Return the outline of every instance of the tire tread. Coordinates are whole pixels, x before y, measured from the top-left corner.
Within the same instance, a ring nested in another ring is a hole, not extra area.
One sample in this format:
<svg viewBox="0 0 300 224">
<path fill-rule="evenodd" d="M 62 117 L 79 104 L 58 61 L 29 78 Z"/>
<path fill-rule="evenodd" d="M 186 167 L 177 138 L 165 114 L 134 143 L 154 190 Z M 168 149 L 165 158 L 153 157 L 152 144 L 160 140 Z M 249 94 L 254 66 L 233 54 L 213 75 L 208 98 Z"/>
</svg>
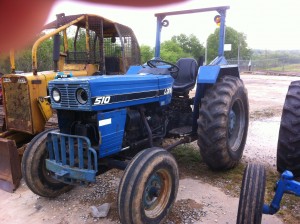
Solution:
<svg viewBox="0 0 300 224">
<path fill-rule="evenodd" d="M 244 172 L 240 196 L 238 209 L 237 224 L 260 224 L 262 217 L 262 212 L 264 201 L 265 186 L 266 180 L 266 175 L 265 170 L 263 165 L 259 164 L 248 164 L 244 171 Z"/>
<path fill-rule="evenodd" d="M 230 76 L 224 76 L 218 80 L 216 84 L 206 91 L 205 95 L 201 103 L 201 107 L 199 111 L 198 128 L 198 145 L 200 149 L 200 153 L 203 159 L 210 168 L 214 170 L 221 170 L 233 168 L 237 165 L 242 155 L 246 141 L 249 118 L 249 107 L 247 90 L 245 88 L 242 80 L 236 77 Z M 230 150 L 228 145 L 227 126 L 228 115 L 230 108 L 230 104 L 233 97 L 238 91 L 243 102 L 243 106 L 245 114 L 245 123 L 244 132 L 240 146 L 238 148 L 237 158 L 233 158 L 228 151 Z"/>
<path fill-rule="evenodd" d="M 279 130 L 279 134 L 277 148 L 277 169 L 280 173 L 286 170 L 292 171 L 295 177 L 300 176 L 300 114 L 300 110 L 299 112 L 300 104 L 300 81 L 293 81 L 290 85 L 287 92 L 286 97 L 283 108 L 280 126 Z"/>
</svg>

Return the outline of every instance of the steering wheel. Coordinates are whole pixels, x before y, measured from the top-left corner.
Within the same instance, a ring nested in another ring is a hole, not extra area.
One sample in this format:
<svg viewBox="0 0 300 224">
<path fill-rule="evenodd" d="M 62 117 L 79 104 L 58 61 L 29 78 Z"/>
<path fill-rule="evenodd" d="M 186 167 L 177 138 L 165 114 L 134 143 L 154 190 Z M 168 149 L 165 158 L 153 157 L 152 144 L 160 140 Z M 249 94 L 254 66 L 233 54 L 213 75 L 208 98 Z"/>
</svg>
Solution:
<svg viewBox="0 0 300 224">
<path fill-rule="evenodd" d="M 157 68 L 157 66 L 162 65 L 169 65 L 170 67 L 166 69 L 172 73 L 177 73 L 179 71 L 179 67 L 176 65 L 172 63 L 165 61 L 157 59 L 152 59 L 147 61 L 147 65 L 152 68 Z"/>
</svg>

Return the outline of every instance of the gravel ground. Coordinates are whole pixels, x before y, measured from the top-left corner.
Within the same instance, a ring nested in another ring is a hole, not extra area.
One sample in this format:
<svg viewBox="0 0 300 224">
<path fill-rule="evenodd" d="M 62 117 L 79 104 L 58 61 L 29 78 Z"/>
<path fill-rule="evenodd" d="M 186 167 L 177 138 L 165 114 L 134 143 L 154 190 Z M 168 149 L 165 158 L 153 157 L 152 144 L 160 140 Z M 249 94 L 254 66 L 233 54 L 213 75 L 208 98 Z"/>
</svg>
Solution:
<svg viewBox="0 0 300 224">
<path fill-rule="evenodd" d="M 273 117 L 260 120 L 251 121 L 249 127 L 248 132 L 249 137 L 248 137 L 243 155 L 243 159 L 247 162 L 262 162 L 271 167 L 276 168 L 276 154 L 278 137 L 280 122 L 281 117 Z"/>
<path fill-rule="evenodd" d="M 75 187 L 73 190 L 54 199 L 50 199 L 39 197 L 32 193 L 22 181 L 21 185 L 14 194 L 0 191 L 0 224 L 12 223 L 16 224 L 31 223 L 63 224 L 84 223 L 100 223 L 104 224 L 113 223 L 119 223 L 117 214 L 116 195 L 119 182 L 123 172 L 117 170 L 113 170 L 103 175 L 98 177 L 96 184 L 92 184 L 86 187 Z M 295 77 L 274 77 L 242 75 L 249 93 L 250 105 L 250 113 L 251 117 L 247 142 L 242 162 L 257 161 L 261 162 L 271 167 L 275 166 L 276 149 L 281 108 L 283 103 L 287 87 L 291 80 L 298 79 Z M 180 180 L 180 184 L 178 193 L 177 200 L 170 214 L 165 221 L 166 224 L 197 223 L 217 223 L 224 224 L 235 223 L 239 198 L 230 196 L 220 188 L 213 186 L 198 178 L 185 178 Z M 111 203 L 111 207 L 107 218 L 93 218 L 90 213 L 90 206 L 98 206 L 104 203 Z M 275 216 L 263 216 L 263 223 L 283 223 L 280 219 Z"/>
</svg>

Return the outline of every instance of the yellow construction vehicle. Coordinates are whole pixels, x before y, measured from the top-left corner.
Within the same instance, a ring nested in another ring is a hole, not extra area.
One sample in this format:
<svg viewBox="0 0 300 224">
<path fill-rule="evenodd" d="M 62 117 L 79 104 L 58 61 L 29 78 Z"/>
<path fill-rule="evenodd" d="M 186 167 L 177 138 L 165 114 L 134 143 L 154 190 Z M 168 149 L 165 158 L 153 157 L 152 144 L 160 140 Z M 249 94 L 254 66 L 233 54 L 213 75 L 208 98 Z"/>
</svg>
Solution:
<svg viewBox="0 0 300 224">
<path fill-rule="evenodd" d="M 66 16 L 63 14 L 58 14 L 56 20 L 48 24 L 44 28 L 43 35 L 35 42 L 32 48 L 32 72 L 17 72 L 14 53 L 12 50 L 10 55 L 11 67 L 11 74 L 5 74 L 2 78 L 3 102 L 3 109 L 5 113 L 4 131 L 0 134 L 0 189 L 10 192 L 13 192 L 19 185 L 21 178 L 20 160 L 28 142 L 36 135 L 44 130 L 46 123 L 52 116 L 52 109 L 47 97 L 49 94 L 47 91 L 48 82 L 56 78 L 68 78 L 74 76 L 85 76 L 117 74 L 124 74 L 130 65 L 136 64 L 140 64 L 140 51 L 138 43 L 132 29 L 128 27 L 96 15 L 87 14 Z M 53 39 L 53 70 L 49 71 L 39 71 L 37 50 L 43 41 Z"/>
</svg>

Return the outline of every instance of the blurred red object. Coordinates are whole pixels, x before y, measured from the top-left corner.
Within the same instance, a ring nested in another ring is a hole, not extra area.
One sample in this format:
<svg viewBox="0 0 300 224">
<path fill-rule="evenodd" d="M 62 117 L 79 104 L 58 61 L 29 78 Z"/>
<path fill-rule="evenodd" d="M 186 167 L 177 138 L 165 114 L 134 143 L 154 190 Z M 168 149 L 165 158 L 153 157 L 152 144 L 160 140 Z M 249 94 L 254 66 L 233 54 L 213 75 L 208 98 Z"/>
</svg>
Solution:
<svg viewBox="0 0 300 224">
<path fill-rule="evenodd" d="M 1 31 L 0 40 L 0 53 L 7 53 L 11 48 L 18 49 L 24 47 L 28 43 L 34 39 L 35 35 L 39 32 L 47 19 L 49 13 L 52 7 L 56 0 L 0 0 L 0 27 Z M 82 0 L 85 2 L 124 6 L 137 7 L 150 7 L 164 5 L 172 3 L 177 3 L 186 1 L 188 0 L 153 0 L 149 1 L 133 0 Z"/>
<path fill-rule="evenodd" d="M 3 75 L 0 71 L 0 105 L 4 104 L 3 103 L 3 99 L 2 88 L 2 77 Z"/>
</svg>

